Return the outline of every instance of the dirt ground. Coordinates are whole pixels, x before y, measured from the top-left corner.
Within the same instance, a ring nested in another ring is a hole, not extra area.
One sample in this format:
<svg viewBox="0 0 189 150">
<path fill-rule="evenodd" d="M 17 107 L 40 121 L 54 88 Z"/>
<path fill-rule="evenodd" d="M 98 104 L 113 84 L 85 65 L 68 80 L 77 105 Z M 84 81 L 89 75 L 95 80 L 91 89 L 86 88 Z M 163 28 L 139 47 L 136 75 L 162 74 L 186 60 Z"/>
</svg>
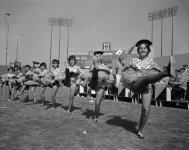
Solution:
<svg viewBox="0 0 189 150">
<path fill-rule="evenodd" d="M 45 106 L 41 106 L 41 104 L 33 104 L 30 102 L 26 103 L 15 101 L 11 102 L 3 100 L 3 92 L 1 88 L 0 105 L 0 150 L 186 150 L 189 146 L 189 110 L 161 107 L 156 107 L 152 106 L 149 120 L 144 130 L 145 139 L 139 139 L 135 134 L 135 132 L 140 115 L 140 105 L 123 102 L 115 102 L 107 100 L 102 102 L 101 113 L 98 123 L 94 123 L 91 117 L 92 117 L 94 108 L 94 103 L 89 102 L 87 98 L 79 97 L 75 97 L 74 110 L 71 115 L 66 112 L 68 103 L 67 92 L 65 88 L 59 90 L 57 97 L 58 106 L 56 109 Z M 46 100 L 50 102 L 50 88 L 46 92 Z"/>
</svg>

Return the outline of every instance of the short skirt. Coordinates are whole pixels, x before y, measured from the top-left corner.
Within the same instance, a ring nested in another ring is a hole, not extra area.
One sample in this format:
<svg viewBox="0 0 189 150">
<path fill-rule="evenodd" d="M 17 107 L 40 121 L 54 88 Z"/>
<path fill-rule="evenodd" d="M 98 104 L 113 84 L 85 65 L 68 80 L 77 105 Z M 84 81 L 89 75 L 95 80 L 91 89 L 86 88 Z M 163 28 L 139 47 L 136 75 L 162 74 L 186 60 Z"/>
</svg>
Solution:
<svg viewBox="0 0 189 150">
<path fill-rule="evenodd" d="M 150 75 L 156 74 L 160 72 L 161 72 L 161 71 L 155 68 L 149 69 L 138 69 L 131 66 L 126 68 L 125 68 L 122 73 L 123 88 L 124 87 L 132 87 L 132 86 L 139 78 Z"/>
<path fill-rule="evenodd" d="M 91 73 L 91 77 L 89 81 L 90 81 L 90 85 L 95 85 L 90 87 L 92 88 L 90 89 L 95 90 L 99 88 L 103 88 L 104 89 L 111 86 L 110 74 L 106 71 L 102 70 L 98 70 L 98 77 L 97 81 L 93 81 L 91 80 L 92 78 L 92 72 L 89 73 Z M 93 82 L 95 83 L 92 83 Z"/>
</svg>

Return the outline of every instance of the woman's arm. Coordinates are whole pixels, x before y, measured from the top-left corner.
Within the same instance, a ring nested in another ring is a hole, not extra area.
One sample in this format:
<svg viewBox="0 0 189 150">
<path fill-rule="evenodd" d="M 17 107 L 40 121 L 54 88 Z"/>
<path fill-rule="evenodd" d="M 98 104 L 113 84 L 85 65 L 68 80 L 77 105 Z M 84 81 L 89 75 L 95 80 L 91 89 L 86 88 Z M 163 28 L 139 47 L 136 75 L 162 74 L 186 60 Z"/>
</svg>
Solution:
<svg viewBox="0 0 189 150">
<path fill-rule="evenodd" d="M 127 53 L 124 54 L 129 55 L 130 55 L 135 47 L 136 47 L 136 44 L 135 44 L 130 48 L 129 49 Z"/>
</svg>

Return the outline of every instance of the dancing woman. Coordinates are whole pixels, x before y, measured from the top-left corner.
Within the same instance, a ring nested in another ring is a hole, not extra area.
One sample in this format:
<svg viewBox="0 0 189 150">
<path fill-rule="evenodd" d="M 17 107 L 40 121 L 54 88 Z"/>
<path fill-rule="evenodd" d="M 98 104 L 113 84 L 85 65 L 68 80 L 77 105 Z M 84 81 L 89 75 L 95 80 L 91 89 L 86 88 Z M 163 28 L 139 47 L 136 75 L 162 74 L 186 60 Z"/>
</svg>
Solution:
<svg viewBox="0 0 189 150">
<path fill-rule="evenodd" d="M 130 64 L 125 66 L 122 70 L 123 85 L 124 87 L 128 87 L 136 94 L 141 94 L 142 98 L 142 103 L 141 114 L 138 129 L 137 134 L 139 138 L 144 138 L 142 131 L 147 121 L 149 114 L 152 97 L 152 89 L 151 84 L 156 82 L 165 77 L 171 76 L 172 72 L 171 67 L 171 63 L 167 66 L 165 70 L 161 71 L 157 64 L 153 62 L 153 60 L 149 57 L 149 53 L 150 53 L 152 48 L 151 45 L 152 45 L 151 41 L 147 40 L 141 40 L 136 43 L 138 57 L 131 60 Z"/>
<path fill-rule="evenodd" d="M 1 86 L 4 84 L 6 85 L 4 86 L 9 86 L 9 92 L 8 101 L 11 101 L 13 99 L 11 98 L 12 92 L 12 84 L 11 83 L 13 79 L 14 76 L 15 78 L 14 68 L 10 66 L 11 67 L 8 67 L 7 71 L 8 69 L 8 73 L 3 75 L 1 75 L 1 77 L 2 85 Z"/>
<path fill-rule="evenodd" d="M 15 91 L 18 91 L 19 92 L 22 86 L 20 82 L 17 81 L 21 80 L 19 79 L 23 77 L 22 70 L 20 67 L 16 68 L 15 69 L 15 73 L 16 71 L 15 76 L 14 75 L 10 81 L 9 79 L 9 83 L 12 88 L 11 95 L 11 100 L 14 100 L 15 99 L 14 94 L 15 96 Z"/>
<path fill-rule="evenodd" d="M 70 55 L 68 59 L 68 66 L 65 62 L 65 68 L 66 68 L 65 72 L 66 76 L 64 83 L 65 85 L 69 87 L 69 89 L 70 93 L 69 98 L 68 113 L 71 113 L 73 105 L 74 99 L 74 97 L 82 78 L 84 78 L 84 74 L 81 70 L 79 66 L 75 65 L 77 64 L 76 56 L 72 55 Z"/>
<path fill-rule="evenodd" d="M 59 60 L 55 59 L 53 59 L 52 62 L 52 72 L 46 74 L 45 78 L 45 82 L 49 82 L 51 84 L 47 85 L 52 88 L 51 97 L 52 101 L 52 105 L 55 109 L 56 107 L 56 95 L 60 86 L 60 81 L 61 83 L 64 78 L 64 75 L 59 68 Z"/>
<path fill-rule="evenodd" d="M 20 99 L 24 101 L 22 102 L 27 102 L 28 99 L 29 101 L 29 96 L 28 91 L 29 93 L 29 87 L 30 87 L 29 85 L 25 85 L 25 81 L 26 82 L 30 80 L 32 80 L 32 76 L 33 74 L 31 70 L 30 71 L 31 67 L 30 65 L 25 65 L 24 68 L 25 68 L 25 72 L 23 76 L 20 77 L 17 81 L 17 82 L 21 84 L 22 87 L 18 95 L 19 96 L 21 95 Z"/>
<path fill-rule="evenodd" d="M 44 94 L 46 89 L 46 86 L 43 84 L 46 73 L 47 75 L 47 71 L 46 66 L 47 66 L 45 62 L 43 62 L 40 64 L 40 68 L 39 66 L 40 70 L 38 76 L 39 79 L 38 80 L 39 83 L 41 83 L 40 86 L 40 96 L 42 101 L 42 105 L 45 105 L 45 98 Z"/>
<path fill-rule="evenodd" d="M 38 87 L 39 85 L 39 81 L 38 83 L 39 79 L 38 81 L 38 76 L 40 73 L 40 68 L 39 70 L 40 63 L 35 61 L 33 61 L 33 68 L 34 68 L 32 76 L 32 81 L 35 81 L 30 83 L 32 84 L 28 83 L 29 84 L 25 83 L 26 85 L 30 85 L 31 87 L 31 91 L 34 99 L 33 103 L 36 104 L 38 103 L 36 97 L 36 93 L 35 93 L 37 85 Z"/>
<path fill-rule="evenodd" d="M 96 91 L 95 108 L 94 118 L 93 118 L 96 123 L 98 120 L 100 108 L 101 102 L 103 98 L 105 91 L 106 87 L 111 84 L 108 84 L 113 82 L 113 76 L 112 76 L 108 67 L 109 66 L 104 65 L 103 62 L 103 52 L 101 51 L 96 51 L 95 53 L 94 51 L 93 61 L 93 65 L 90 70 L 88 75 L 86 75 L 85 80 L 82 85 L 85 86 L 86 86 L 87 83 L 90 82 L 90 85 L 91 89 Z"/>
</svg>

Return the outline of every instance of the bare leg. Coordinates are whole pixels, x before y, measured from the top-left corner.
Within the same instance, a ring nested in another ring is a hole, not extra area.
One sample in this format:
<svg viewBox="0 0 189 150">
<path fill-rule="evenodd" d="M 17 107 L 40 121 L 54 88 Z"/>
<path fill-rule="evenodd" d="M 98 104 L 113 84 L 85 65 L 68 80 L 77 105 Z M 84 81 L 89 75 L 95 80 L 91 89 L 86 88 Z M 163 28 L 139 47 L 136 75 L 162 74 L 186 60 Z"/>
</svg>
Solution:
<svg viewBox="0 0 189 150">
<path fill-rule="evenodd" d="M 52 103 L 53 107 L 56 108 L 56 95 L 59 88 L 59 87 L 55 85 L 55 86 L 52 87 L 52 91 L 51 95 Z"/>
<path fill-rule="evenodd" d="M 37 102 L 36 97 L 36 92 L 35 94 L 36 86 L 32 86 L 31 89 L 34 100 L 34 104 L 35 103 Z"/>
<path fill-rule="evenodd" d="M 144 134 L 143 136 L 142 131 L 147 121 L 149 115 L 151 102 L 152 98 L 152 89 L 151 85 L 148 85 L 146 88 L 146 92 L 145 90 L 142 94 L 141 92 L 142 98 L 142 104 L 141 113 L 139 125 L 138 130 L 138 134 L 139 138 L 144 138 Z"/>
<path fill-rule="evenodd" d="M 167 74 L 163 72 L 155 74 L 142 77 L 138 79 L 132 87 L 131 90 L 135 93 L 137 94 L 140 93 L 143 88 L 149 84 L 152 83 L 156 82 L 165 77 L 167 77 Z"/>
<path fill-rule="evenodd" d="M 24 91 L 26 87 L 26 85 L 23 85 L 20 91 L 20 93 L 21 95 Z"/>
<path fill-rule="evenodd" d="M 9 92 L 10 96 L 9 98 L 12 100 L 14 100 L 14 95 L 16 86 L 13 80 L 11 80 L 10 82 L 9 80 L 9 84 L 10 92 L 9 90 L 10 94 Z"/>
<path fill-rule="evenodd" d="M 25 95 L 24 103 L 25 101 L 26 103 L 29 99 L 29 89 L 28 89 L 24 91 Z"/>
<path fill-rule="evenodd" d="M 73 107 L 74 97 L 77 90 L 77 85 L 76 84 L 72 84 L 70 87 L 70 92 L 69 101 L 68 112 L 71 113 L 72 105 Z"/>
<path fill-rule="evenodd" d="M 10 81 L 9 82 L 9 95 L 8 100 L 11 100 L 12 90 L 12 85 Z"/>
<path fill-rule="evenodd" d="M 87 85 L 90 81 L 92 77 L 92 73 L 88 73 L 85 78 L 84 81 L 81 81 L 81 85 L 84 87 L 87 86 Z"/>
<path fill-rule="evenodd" d="M 13 85 L 11 92 L 11 99 L 14 100 L 15 91 L 16 87 L 14 86 Z"/>
<path fill-rule="evenodd" d="M 96 97 L 95 104 L 95 108 L 94 121 L 97 122 L 97 119 L 99 115 L 100 108 L 101 102 L 103 98 L 105 90 L 104 88 L 98 88 L 96 91 Z"/>
<path fill-rule="evenodd" d="M 45 98 L 44 93 L 46 89 L 46 87 L 41 87 L 40 92 L 40 96 L 42 101 L 42 105 L 45 105 Z"/>
</svg>

